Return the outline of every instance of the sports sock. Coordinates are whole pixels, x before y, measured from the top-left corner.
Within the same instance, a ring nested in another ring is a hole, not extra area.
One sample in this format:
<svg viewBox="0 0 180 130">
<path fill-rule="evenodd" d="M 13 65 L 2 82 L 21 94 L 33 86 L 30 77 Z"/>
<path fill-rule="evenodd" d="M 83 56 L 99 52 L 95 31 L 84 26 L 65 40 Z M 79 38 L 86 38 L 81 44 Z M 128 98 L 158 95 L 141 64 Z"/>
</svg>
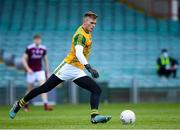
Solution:
<svg viewBox="0 0 180 130">
<path fill-rule="evenodd" d="M 97 115 L 99 115 L 99 113 L 97 109 L 92 109 L 91 112 L 91 118 L 93 118 Z"/>
<path fill-rule="evenodd" d="M 23 100 L 25 99 L 24 98 L 20 99 L 18 103 L 20 107 L 22 107 L 27 103 Z"/>
</svg>

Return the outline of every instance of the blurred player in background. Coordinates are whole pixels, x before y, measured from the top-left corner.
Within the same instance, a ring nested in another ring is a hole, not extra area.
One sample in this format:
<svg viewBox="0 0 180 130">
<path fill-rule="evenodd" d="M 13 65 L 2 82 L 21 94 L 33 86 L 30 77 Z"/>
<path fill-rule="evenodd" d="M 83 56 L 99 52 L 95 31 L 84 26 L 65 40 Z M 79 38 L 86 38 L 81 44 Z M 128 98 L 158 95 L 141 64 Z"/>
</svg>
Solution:
<svg viewBox="0 0 180 130">
<path fill-rule="evenodd" d="M 22 59 L 23 63 L 24 66 L 27 73 L 27 81 L 28 85 L 27 87 L 27 91 L 26 93 L 30 92 L 35 84 L 36 83 L 40 84 L 38 86 L 43 84 L 46 81 L 46 74 L 47 74 L 49 73 L 49 67 L 48 62 L 47 51 L 45 46 L 41 44 L 41 36 L 39 35 L 35 35 L 33 39 L 34 40 L 32 44 L 28 45 Z M 42 95 L 41 93 L 41 97 L 44 104 L 44 110 L 48 111 L 51 110 L 52 110 L 52 108 L 48 106 L 48 98 L 47 93 L 43 93 Z M 29 109 L 27 102 L 24 106 L 24 110 L 26 111 L 30 110 Z M 44 61 L 45 65 L 45 70 L 42 69 L 42 61 Z M 45 75 L 45 73 L 46 70 L 46 73 Z"/>
<path fill-rule="evenodd" d="M 72 46 L 69 54 L 68 55 L 60 65 L 55 69 L 54 73 L 50 77 L 44 84 L 39 87 L 34 89 L 23 98 L 22 98 L 17 102 L 16 102 L 12 108 L 9 113 L 10 118 L 14 118 L 21 107 L 25 105 L 25 103 L 29 101 L 38 95 L 49 91 L 54 88 L 59 84 L 66 80 L 70 79 L 79 86 L 91 92 L 90 100 L 91 110 L 91 121 L 93 124 L 100 123 L 104 123 L 110 120 L 112 116 L 104 116 L 99 114 L 98 110 L 100 94 L 101 94 L 101 89 L 98 84 L 83 71 L 84 67 L 90 72 L 93 78 L 98 78 L 99 76 L 98 72 L 94 69 L 91 66 L 88 62 L 88 59 L 90 54 L 92 43 L 92 38 L 91 33 L 96 25 L 96 21 L 97 15 L 90 11 L 86 13 L 85 12 L 83 19 L 83 24 L 76 31 L 72 39 Z"/>
<path fill-rule="evenodd" d="M 169 78 L 172 74 L 173 78 L 176 78 L 177 76 L 177 67 L 178 63 L 177 60 L 169 56 L 168 51 L 167 49 L 163 49 L 161 50 L 161 54 L 160 56 L 157 60 L 157 72 L 158 76 L 162 77 L 163 76 L 167 78 Z"/>
</svg>

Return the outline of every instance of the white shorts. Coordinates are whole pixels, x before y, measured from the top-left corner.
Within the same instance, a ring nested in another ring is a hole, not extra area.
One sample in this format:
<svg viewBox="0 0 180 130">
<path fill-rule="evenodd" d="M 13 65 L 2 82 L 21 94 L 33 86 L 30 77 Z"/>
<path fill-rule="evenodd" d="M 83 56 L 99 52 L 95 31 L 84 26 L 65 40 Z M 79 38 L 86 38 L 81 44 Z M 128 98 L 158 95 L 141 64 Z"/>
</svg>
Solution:
<svg viewBox="0 0 180 130">
<path fill-rule="evenodd" d="M 55 69 L 54 73 L 56 76 L 62 80 L 74 80 L 78 78 L 83 77 L 87 75 L 83 70 L 69 64 L 64 62 L 64 61 Z"/>
<path fill-rule="evenodd" d="M 38 81 L 43 81 L 44 80 L 45 82 L 46 78 L 45 71 L 43 70 L 35 72 L 34 72 L 31 74 L 28 73 L 27 76 L 27 81 L 29 84 L 33 84 Z"/>
</svg>

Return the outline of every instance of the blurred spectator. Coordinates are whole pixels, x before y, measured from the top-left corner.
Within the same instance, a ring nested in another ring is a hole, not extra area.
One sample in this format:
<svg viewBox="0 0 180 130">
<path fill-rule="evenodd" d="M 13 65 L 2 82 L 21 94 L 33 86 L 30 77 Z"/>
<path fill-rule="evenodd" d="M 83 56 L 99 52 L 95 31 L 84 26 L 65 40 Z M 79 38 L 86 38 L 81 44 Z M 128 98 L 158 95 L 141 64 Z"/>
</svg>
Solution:
<svg viewBox="0 0 180 130">
<path fill-rule="evenodd" d="M 178 63 L 177 60 L 169 56 L 168 51 L 167 49 L 162 49 L 160 57 L 157 59 L 157 72 L 158 76 L 162 77 L 163 76 L 167 78 L 169 78 L 172 74 L 173 78 L 176 78 L 177 74 L 176 76 L 177 71 L 177 67 Z"/>
</svg>

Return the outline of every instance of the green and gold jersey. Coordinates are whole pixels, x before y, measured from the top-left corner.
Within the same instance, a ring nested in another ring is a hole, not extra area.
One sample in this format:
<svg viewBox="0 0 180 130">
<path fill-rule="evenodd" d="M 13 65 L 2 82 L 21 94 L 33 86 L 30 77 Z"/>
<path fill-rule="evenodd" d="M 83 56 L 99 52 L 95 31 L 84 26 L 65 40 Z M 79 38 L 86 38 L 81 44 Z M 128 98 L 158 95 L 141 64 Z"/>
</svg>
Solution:
<svg viewBox="0 0 180 130">
<path fill-rule="evenodd" d="M 85 31 L 81 25 L 77 30 L 73 36 L 72 40 L 72 44 L 70 52 L 64 60 L 65 62 L 81 69 L 85 68 L 84 67 L 84 65 L 82 65 L 79 61 L 76 56 L 75 49 L 75 45 L 82 45 L 83 47 L 83 53 L 87 61 L 88 61 L 89 56 L 90 54 L 92 42 L 92 38 L 91 33 L 89 33 L 85 32 Z"/>
</svg>

